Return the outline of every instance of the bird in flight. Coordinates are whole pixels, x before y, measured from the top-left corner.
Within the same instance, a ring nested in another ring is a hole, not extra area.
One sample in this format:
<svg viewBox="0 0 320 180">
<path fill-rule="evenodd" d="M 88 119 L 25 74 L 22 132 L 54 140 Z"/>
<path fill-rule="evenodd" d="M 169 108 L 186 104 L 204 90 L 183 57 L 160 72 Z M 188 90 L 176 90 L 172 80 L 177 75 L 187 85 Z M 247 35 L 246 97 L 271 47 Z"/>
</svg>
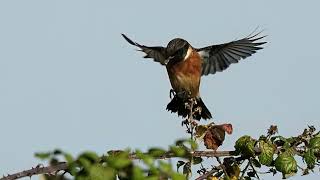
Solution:
<svg viewBox="0 0 320 180">
<path fill-rule="evenodd" d="M 204 119 L 209 119 L 213 117 L 205 105 L 200 96 L 199 89 L 201 78 L 204 75 L 214 74 L 217 72 L 221 72 L 228 68 L 232 63 L 238 63 L 241 59 L 245 59 L 263 48 L 260 46 L 266 43 L 261 41 L 265 36 L 260 36 L 260 32 L 241 39 L 222 44 L 213 45 L 201 48 L 196 48 L 190 45 L 186 40 L 179 38 L 172 39 L 167 45 L 166 47 L 160 46 L 146 46 L 133 41 L 123 34 L 122 35 L 128 43 L 137 47 L 146 54 L 143 58 L 151 58 L 155 61 L 166 67 L 172 88 L 171 92 L 175 93 L 171 101 L 167 106 L 167 110 L 178 114 L 179 116 L 186 117 L 192 113 L 192 118 L 197 120 Z"/>
</svg>

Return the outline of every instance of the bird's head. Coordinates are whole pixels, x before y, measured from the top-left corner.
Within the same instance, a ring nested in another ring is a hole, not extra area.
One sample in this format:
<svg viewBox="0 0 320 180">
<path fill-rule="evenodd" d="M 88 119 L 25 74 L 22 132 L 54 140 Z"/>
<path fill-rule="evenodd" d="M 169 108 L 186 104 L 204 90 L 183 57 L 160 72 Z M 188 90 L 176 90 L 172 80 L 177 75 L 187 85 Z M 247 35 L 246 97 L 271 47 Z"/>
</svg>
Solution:
<svg viewBox="0 0 320 180">
<path fill-rule="evenodd" d="M 170 62 L 179 62 L 185 60 L 190 54 L 191 50 L 189 50 L 190 46 L 190 44 L 185 40 L 180 38 L 176 38 L 172 40 L 168 43 L 168 44 L 166 48 L 167 54 L 167 58 L 165 64 L 169 63 Z"/>
</svg>

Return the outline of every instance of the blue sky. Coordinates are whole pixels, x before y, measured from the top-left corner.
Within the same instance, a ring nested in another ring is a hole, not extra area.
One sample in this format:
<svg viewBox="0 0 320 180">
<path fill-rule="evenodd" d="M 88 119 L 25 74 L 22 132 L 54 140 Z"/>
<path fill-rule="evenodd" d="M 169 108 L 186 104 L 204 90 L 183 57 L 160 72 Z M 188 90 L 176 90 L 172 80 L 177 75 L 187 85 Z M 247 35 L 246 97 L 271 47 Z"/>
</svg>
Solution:
<svg viewBox="0 0 320 180">
<path fill-rule="evenodd" d="M 180 124 L 181 120 L 174 114 L 168 112 L 164 109 L 169 101 L 170 85 L 165 68 L 156 63 L 142 58 L 143 54 L 138 52 L 123 39 L 120 34 L 124 33 L 138 42 L 148 45 L 166 45 L 172 38 L 179 37 L 187 40 L 195 47 L 201 47 L 213 44 L 222 43 L 247 36 L 258 26 L 268 35 L 265 49 L 233 66 L 224 72 L 202 78 L 201 94 L 204 101 L 213 114 L 215 123 L 232 123 L 234 127 L 234 134 L 229 136 L 221 149 L 232 149 L 237 137 L 247 134 L 257 137 L 261 134 L 272 124 L 277 124 L 281 134 L 286 136 L 297 135 L 308 125 L 315 125 L 319 128 L 320 87 L 319 82 L 320 73 L 319 48 L 320 37 L 319 10 L 320 2 L 313 0 L 307 2 L 286 0 L 280 1 L 175 1 L 89 1 L 77 0 L 64 1 L 18 0 L 16 1 L 0 1 L 0 144 L 0 175 L 30 168 L 42 162 L 33 157 L 34 152 L 50 150 L 58 148 L 77 154 L 88 149 L 103 153 L 110 149 L 133 148 L 146 149 L 151 146 L 168 147 L 175 139 L 187 137 Z M 291 179 L 315 179 L 319 173 L 305 177 L 297 176 Z M 265 179 L 273 179 L 267 175 Z"/>
</svg>

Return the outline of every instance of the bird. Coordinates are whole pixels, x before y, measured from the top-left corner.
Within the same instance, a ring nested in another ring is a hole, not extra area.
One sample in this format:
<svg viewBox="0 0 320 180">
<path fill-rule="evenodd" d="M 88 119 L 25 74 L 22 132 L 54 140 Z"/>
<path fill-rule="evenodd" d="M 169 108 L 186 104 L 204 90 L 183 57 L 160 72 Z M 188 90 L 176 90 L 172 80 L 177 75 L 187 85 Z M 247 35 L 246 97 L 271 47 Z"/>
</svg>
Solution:
<svg viewBox="0 0 320 180">
<path fill-rule="evenodd" d="M 258 50 L 263 49 L 262 45 L 267 43 L 261 40 L 267 36 L 261 36 L 261 32 L 256 33 L 252 33 L 244 38 L 221 44 L 217 44 L 195 49 L 187 40 L 180 38 L 174 38 L 165 46 L 148 46 L 140 44 L 128 38 L 125 34 L 121 34 L 128 43 L 139 48 L 138 51 L 142 51 L 145 55 L 144 58 L 150 58 L 166 67 L 169 78 L 172 88 L 169 95 L 174 94 L 166 109 L 183 117 L 183 118 L 192 116 L 193 119 L 198 120 L 202 119 L 206 120 L 212 118 L 212 115 L 202 100 L 200 94 L 199 89 L 202 76 L 213 74 L 217 72 L 221 72 L 228 68 L 232 64 L 237 63 L 241 60 L 246 58 L 257 52 Z"/>
</svg>

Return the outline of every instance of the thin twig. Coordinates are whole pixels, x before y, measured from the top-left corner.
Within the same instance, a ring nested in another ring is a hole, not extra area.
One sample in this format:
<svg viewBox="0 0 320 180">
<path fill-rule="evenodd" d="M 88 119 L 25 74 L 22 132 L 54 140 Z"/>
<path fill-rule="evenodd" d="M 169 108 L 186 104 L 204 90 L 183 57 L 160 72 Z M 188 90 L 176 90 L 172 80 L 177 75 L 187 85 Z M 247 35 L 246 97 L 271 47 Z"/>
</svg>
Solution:
<svg viewBox="0 0 320 180">
<path fill-rule="evenodd" d="M 190 100 L 191 102 L 189 106 L 190 110 L 189 108 L 190 112 L 188 116 L 188 121 L 190 125 L 190 136 L 192 137 L 190 137 L 193 142 L 194 138 L 194 134 L 193 136 L 194 132 L 193 117 L 193 112 L 194 100 L 192 97 Z M 193 163 L 193 159 L 194 159 L 193 153 L 192 153 L 191 154 L 190 159 L 189 161 L 191 165 Z M 191 148 L 192 152 L 196 149 L 193 149 L 193 146 L 192 145 Z M 189 172 L 188 174 L 187 172 L 187 179 L 189 176 Z M 190 174 L 192 173 L 191 171 L 191 167 L 190 170 L 191 173 Z"/>
<path fill-rule="evenodd" d="M 260 178 L 252 163 L 252 162 L 249 158 L 249 163 L 253 171 L 257 178 L 258 179 L 260 180 Z"/>
<path fill-rule="evenodd" d="M 245 168 L 242 172 L 242 174 L 240 178 L 240 180 L 242 180 L 244 177 L 245 173 L 247 170 L 250 164 L 249 162 L 248 162 Z"/>
<path fill-rule="evenodd" d="M 224 173 L 227 178 L 228 180 L 229 178 L 229 176 L 227 172 L 225 167 L 221 161 L 219 157 L 216 157 L 216 159 L 220 165 Z"/>
<path fill-rule="evenodd" d="M 223 168 L 220 166 L 216 166 L 218 167 L 215 167 L 211 170 L 195 179 L 196 180 L 202 180 L 206 179 L 212 175 L 213 174 L 217 172 L 221 169 Z"/>
<path fill-rule="evenodd" d="M 190 108 L 190 112 L 188 118 L 188 122 L 189 120 L 191 131 L 190 129 L 191 134 L 190 132 L 191 136 L 191 140 L 194 140 L 194 136 L 193 133 L 194 135 L 193 128 L 194 130 L 193 119 L 193 111 L 194 101 L 196 101 L 192 98 L 189 100 L 191 101 Z"/>
</svg>

